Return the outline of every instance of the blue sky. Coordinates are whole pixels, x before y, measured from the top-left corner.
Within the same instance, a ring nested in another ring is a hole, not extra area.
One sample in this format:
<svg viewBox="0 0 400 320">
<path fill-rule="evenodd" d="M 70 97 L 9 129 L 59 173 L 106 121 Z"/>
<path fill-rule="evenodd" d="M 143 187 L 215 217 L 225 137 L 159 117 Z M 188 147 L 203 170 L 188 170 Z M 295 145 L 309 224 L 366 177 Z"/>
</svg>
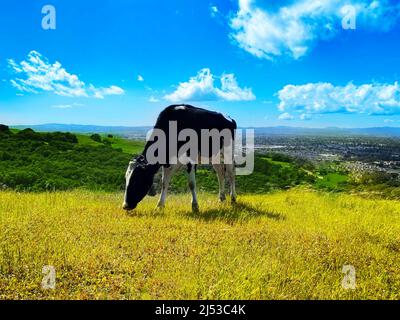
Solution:
<svg viewBox="0 0 400 320">
<path fill-rule="evenodd" d="M 218 110 L 235 118 L 240 126 L 270 126 L 283 125 L 313 127 L 339 126 L 344 127 L 400 126 L 400 32 L 400 7 L 396 1 L 384 0 L 306 0 L 274 1 L 248 0 L 138 1 L 132 0 L 94 1 L 60 0 L 48 1 L 2 0 L 0 14 L 0 123 L 16 124 L 64 123 L 137 126 L 153 124 L 159 112 L 169 104 L 183 102 Z M 56 9 L 56 30 L 42 29 L 42 7 L 50 3 Z M 355 29 L 344 29 L 341 22 L 350 23 L 355 16 Z"/>
</svg>

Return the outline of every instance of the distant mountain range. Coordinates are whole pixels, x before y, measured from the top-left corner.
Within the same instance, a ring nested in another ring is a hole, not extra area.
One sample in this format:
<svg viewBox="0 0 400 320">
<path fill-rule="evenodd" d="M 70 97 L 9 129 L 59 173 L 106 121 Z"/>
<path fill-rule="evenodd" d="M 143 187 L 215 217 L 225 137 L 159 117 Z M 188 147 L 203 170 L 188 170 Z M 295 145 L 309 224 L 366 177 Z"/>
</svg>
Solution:
<svg viewBox="0 0 400 320">
<path fill-rule="evenodd" d="M 280 135 L 308 135 L 341 136 L 353 135 L 354 136 L 370 136 L 393 137 L 400 137 L 400 127 L 381 127 L 359 128 L 340 128 L 336 127 L 320 128 L 288 127 L 289 126 L 279 126 L 275 127 L 262 127 L 254 128 L 257 136 Z M 153 127 L 147 126 L 130 127 L 124 126 L 109 126 L 87 125 L 65 124 L 44 124 L 40 125 L 23 125 L 11 126 L 17 129 L 31 128 L 36 131 L 49 132 L 60 131 L 64 132 L 85 133 L 103 133 L 116 134 L 128 137 L 145 137 L 146 133 Z"/>
<path fill-rule="evenodd" d="M 49 123 L 51 124 L 31 125 L 20 125 L 12 126 L 12 128 L 21 129 L 30 128 L 36 131 L 44 131 L 48 132 L 61 131 L 65 132 L 66 131 L 78 133 L 120 133 L 136 131 L 146 131 L 152 128 L 150 126 L 136 127 L 114 126 L 108 126 L 88 125 L 66 124 L 61 124 Z"/>
</svg>

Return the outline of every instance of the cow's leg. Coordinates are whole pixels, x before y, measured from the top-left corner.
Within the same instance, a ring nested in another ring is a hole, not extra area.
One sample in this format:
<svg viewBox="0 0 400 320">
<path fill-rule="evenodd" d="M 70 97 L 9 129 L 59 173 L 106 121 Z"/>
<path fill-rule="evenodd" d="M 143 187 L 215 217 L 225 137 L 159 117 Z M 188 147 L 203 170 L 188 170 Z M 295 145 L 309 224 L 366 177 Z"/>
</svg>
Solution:
<svg viewBox="0 0 400 320">
<path fill-rule="evenodd" d="M 192 196 L 192 211 L 194 212 L 198 212 L 199 210 L 198 202 L 197 200 L 196 187 L 195 170 L 195 166 L 193 165 L 189 165 L 188 168 L 188 182 L 189 186 Z"/>
<path fill-rule="evenodd" d="M 235 165 L 233 164 L 227 164 L 225 165 L 226 169 L 226 172 L 229 184 L 230 184 L 230 190 L 231 202 L 234 203 L 236 202 L 236 197 L 235 178 Z"/>
<path fill-rule="evenodd" d="M 178 168 L 178 165 L 171 165 L 168 167 L 162 167 L 162 172 L 161 189 L 161 193 L 157 206 L 159 208 L 163 208 L 165 205 L 169 184 L 172 177 Z"/>
<path fill-rule="evenodd" d="M 225 166 L 222 164 L 213 164 L 214 170 L 216 171 L 218 179 L 219 185 L 219 198 L 221 202 L 225 201 L 226 197 L 225 196 Z"/>
</svg>

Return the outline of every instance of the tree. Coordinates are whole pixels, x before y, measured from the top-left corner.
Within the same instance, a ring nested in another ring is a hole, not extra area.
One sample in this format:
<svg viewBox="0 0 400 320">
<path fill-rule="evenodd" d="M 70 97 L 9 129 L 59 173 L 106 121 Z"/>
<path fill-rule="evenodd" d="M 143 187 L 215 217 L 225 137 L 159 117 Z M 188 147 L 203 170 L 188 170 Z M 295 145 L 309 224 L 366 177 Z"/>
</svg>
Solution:
<svg viewBox="0 0 400 320">
<path fill-rule="evenodd" d="M 5 133 L 9 133 L 10 131 L 8 126 L 1 124 L 0 125 L 0 132 Z"/>
<path fill-rule="evenodd" d="M 101 136 L 98 134 L 92 134 L 90 137 L 93 141 L 100 142 L 102 141 Z"/>
</svg>

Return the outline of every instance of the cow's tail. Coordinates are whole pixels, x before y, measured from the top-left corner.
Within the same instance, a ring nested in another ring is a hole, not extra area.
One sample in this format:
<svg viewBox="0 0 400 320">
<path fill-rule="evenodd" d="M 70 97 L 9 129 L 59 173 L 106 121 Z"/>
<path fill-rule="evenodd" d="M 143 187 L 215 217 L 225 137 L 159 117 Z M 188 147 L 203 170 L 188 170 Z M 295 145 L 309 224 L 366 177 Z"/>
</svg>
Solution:
<svg viewBox="0 0 400 320">
<path fill-rule="evenodd" d="M 235 131 L 237 128 L 237 124 L 235 120 L 231 118 L 232 126 L 231 130 L 232 132 L 232 139 L 234 143 L 235 137 Z"/>
<path fill-rule="evenodd" d="M 235 120 L 233 119 L 231 119 L 233 124 L 233 129 L 236 130 L 237 128 L 237 124 Z"/>
<path fill-rule="evenodd" d="M 235 168 L 235 138 L 236 132 L 235 132 L 237 128 L 237 124 L 235 120 L 233 119 L 231 119 L 233 124 L 232 129 L 232 163 Z"/>
</svg>

